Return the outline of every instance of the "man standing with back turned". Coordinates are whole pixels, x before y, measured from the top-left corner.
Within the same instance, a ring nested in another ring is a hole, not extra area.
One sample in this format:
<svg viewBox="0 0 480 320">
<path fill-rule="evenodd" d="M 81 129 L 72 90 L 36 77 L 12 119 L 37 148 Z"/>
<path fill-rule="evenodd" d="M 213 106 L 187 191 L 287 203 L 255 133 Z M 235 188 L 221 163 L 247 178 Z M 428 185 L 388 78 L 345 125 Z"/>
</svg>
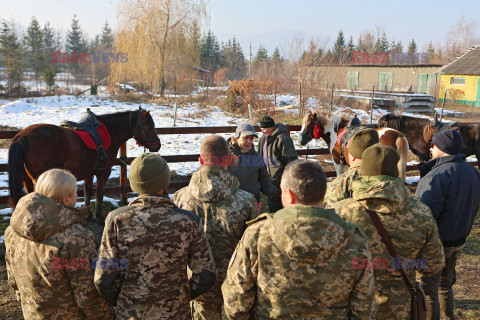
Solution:
<svg viewBox="0 0 480 320">
<path fill-rule="evenodd" d="M 465 155 L 461 154 L 463 147 L 463 138 L 457 130 L 449 129 L 436 134 L 433 139 L 431 149 L 432 159 L 428 162 L 419 164 L 421 178 L 414 197 L 429 206 L 436 221 L 445 252 L 446 264 L 442 271 L 430 277 L 422 277 L 421 281 L 429 303 L 428 310 L 429 319 L 454 319 L 454 305 L 453 286 L 456 280 L 455 270 L 457 258 L 466 241 L 467 237 L 471 231 L 474 219 L 479 208 L 480 200 L 480 174 L 476 168 L 465 162 Z"/>
<path fill-rule="evenodd" d="M 274 215 L 264 214 L 251 222 L 231 259 L 226 279 L 222 287 L 224 299 L 224 309 L 228 319 L 242 320 L 257 319 L 261 320 L 274 319 L 369 319 L 373 313 L 375 284 L 372 269 L 353 269 L 351 263 L 354 257 L 371 263 L 371 256 L 365 235 L 355 224 L 347 222 L 337 215 L 333 209 L 326 209 L 322 207 L 326 186 L 326 176 L 320 165 L 312 161 L 298 160 L 287 165 L 281 181 L 282 201 L 285 207 Z"/>
<path fill-rule="evenodd" d="M 223 137 L 216 135 L 210 135 L 202 141 L 200 149 L 200 159 L 201 166 L 194 172 L 188 186 L 177 191 L 173 197 L 173 201 L 181 208 L 194 212 L 200 219 L 208 240 L 211 246 L 217 269 L 217 279 L 214 286 L 202 296 L 192 302 L 192 312 L 194 320 L 221 320 L 223 300 L 221 290 L 221 285 L 225 277 L 229 260 L 246 227 L 246 222 L 255 219 L 258 214 L 258 207 L 255 198 L 252 194 L 240 189 L 240 184 L 237 178 L 226 170 L 232 159 L 228 145 Z"/>
</svg>

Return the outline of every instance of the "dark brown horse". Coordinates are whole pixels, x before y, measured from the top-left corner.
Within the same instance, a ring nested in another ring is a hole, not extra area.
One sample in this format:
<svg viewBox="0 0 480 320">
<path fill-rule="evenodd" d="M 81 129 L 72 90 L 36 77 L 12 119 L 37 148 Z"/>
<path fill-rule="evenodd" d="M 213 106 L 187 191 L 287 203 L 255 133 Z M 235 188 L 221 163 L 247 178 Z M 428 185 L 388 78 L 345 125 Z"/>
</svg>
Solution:
<svg viewBox="0 0 480 320">
<path fill-rule="evenodd" d="M 349 120 L 341 116 L 324 112 L 313 112 L 309 111 L 302 121 L 302 128 L 300 134 L 300 144 L 305 145 L 314 138 L 323 138 L 327 145 L 332 156 L 337 175 L 338 176 L 342 173 L 344 165 L 349 165 L 347 156 L 342 162 L 342 146 L 337 142 L 337 138 L 341 133 L 348 126 Z M 407 140 L 403 134 L 397 130 L 381 128 L 376 128 L 380 139 L 380 143 L 393 147 L 400 153 L 400 160 L 398 164 L 399 171 L 401 179 L 405 179 L 406 169 L 406 165 L 408 154 L 408 144 Z M 348 154 L 348 148 L 345 148 L 344 154 Z"/>
<path fill-rule="evenodd" d="M 52 168 L 61 168 L 71 171 L 78 180 L 84 180 L 85 204 L 89 206 L 93 187 L 93 176 L 97 177 L 96 190 L 96 218 L 100 223 L 104 221 L 102 213 L 102 206 L 105 184 L 109 177 L 120 146 L 132 137 L 141 145 L 155 152 L 160 149 L 161 143 L 155 131 L 155 125 L 149 112 L 139 108 L 139 110 L 108 114 L 97 116 L 98 120 L 104 124 L 111 137 L 111 145 L 106 151 L 107 158 L 103 161 L 97 162 L 99 155 L 96 150 L 89 149 L 82 141 L 75 132 L 69 129 L 49 124 L 40 124 L 32 125 L 19 132 L 13 139 L 9 151 L 8 165 L 10 200 L 13 208 L 23 195 L 22 183 L 28 193 L 33 191 L 35 182 L 40 174 Z"/>
<path fill-rule="evenodd" d="M 387 127 L 396 129 L 403 133 L 407 138 L 412 152 L 419 157 L 421 161 L 428 161 L 430 158 L 430 150 L 431 142 L 435 133 L 437 132 L 437 126 L 442 126 L 442 129 L 449 128 L 450 123 L 441 123 L 427 119 L 408 116 L 386 115 L 380 118 L 378 122 L 378 127 Z M 462 135 L 464 142 L 464 148 L 463 153 L 467 156 L 476 155 L 478 161 L 480 158 L 480 123 L 458 123 L 458 130 Z"/>
</svg>

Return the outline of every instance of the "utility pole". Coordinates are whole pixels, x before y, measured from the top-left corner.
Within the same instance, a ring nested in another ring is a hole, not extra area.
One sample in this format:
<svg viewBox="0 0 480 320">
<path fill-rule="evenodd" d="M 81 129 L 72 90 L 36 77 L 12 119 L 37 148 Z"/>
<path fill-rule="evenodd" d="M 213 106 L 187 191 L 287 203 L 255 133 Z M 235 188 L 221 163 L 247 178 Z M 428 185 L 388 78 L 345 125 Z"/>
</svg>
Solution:
<svg viewBox="0 0 480 320">
<path fill-rule="evenodd" d="M 250 46 L 249 61 L 249 80 L 251 77 L 251 68 L 252 52 L 252 46 L 250 42 Z"/>
</svg>

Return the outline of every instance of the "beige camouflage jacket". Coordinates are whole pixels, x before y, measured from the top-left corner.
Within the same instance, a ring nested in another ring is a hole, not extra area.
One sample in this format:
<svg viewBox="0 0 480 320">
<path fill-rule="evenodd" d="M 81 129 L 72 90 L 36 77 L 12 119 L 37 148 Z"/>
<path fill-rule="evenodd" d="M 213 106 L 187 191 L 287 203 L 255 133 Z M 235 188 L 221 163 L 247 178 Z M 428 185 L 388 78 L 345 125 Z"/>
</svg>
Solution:
<svg viewBox="0 0 480 320">
<path fill-rule="evenodd" d="M 181 208 L 194 212 L 198 215 L 211 247 L 217 268 L 217 280 L 214 287 L 196 301 L 207 301 L 222 304 L 221 285 L 225 277 L 228 264 L 232 254 L 246 227 L 246 222 L 257 217 L 258 209 L 254 195 L 240 189 L 238 179 L 223 168 L 216 166 L 200 166 L 193 175 L 189 185 L 176 192 L 173 197 L 173 201 Z"/>
<path fill-rule="evenodd" d="M 170 319 L 175 320 L 190 319 L 189 301 L 209 289 L 215 281 L 215 266 L 212 254 L 204 233 L 200 227 L 198 217 L 190 212 L 176 208 L 172 201 L 166 197 L 141 195 L 126 206 L 113 211 L 107 217 L 95 273 L 95 284 L 102 295 L 110 302 L 117 305 L 117 319 Z M 187 274 L 187 265 L 192 274 L 189 280 Z"/>
<path fill-rule="evenodd" d="M 442 245 L 435 221 L 428 207 L 410 196 L 410 192 L 400 179 L 387 176 L 378 176 L 364 177 L 360 176 L 354 179 L 352 184 L 353 198 L 340 201 L 333 206 L 340 216 L 362 228 L 367 236 L 372 254 L 372 264 L 367 264 L 362 261 L 357 260 L 352 263 L 357 268 L 374 268 L 377 286 L 376 296 L 377 308 L 376 315 L 378 319 L 410 319 L 410 302 L 411 296 L 408 290 L 399 270 L 399 264 L 403 266 L 412 283 L 415 284 L 415 268 L 421 273 L 428 276 L 435 274 L 443 268 L 445 259 Z M 366 210 L 367 208 L 377 212 L 387 232 L 400 259 L 392 259 L 381 239 Z"/>
<path fill-rule="evenodd" d="M 262 215 L 248 227 L 232 258 L 222 290 L 224 298 L 224 309 L 228 319 L 313 319 L 369 319 L 373 313 L 375 285 L 372 269 L 352 269 L 351 261 L 355 258 L 370 261 L 371 257 L 366 238 L 354 224 L 346 222 L 336 214 L 334 210 L 296 205 L 292 205 L 279 211 L 271 218 L 267 215 Z"/>
<path fill-rule="evenodd" d="M 10 226 L 5 230 L 6 260 L 9 285 L 19 293 L 24 319 L 100 319 L 105 320 L 114 318 L 114 310 L 99 294 L 94 285 L 93 280 L 94 272 L 91 267 L 91 259 L 97 256 L 93 234 L 78 223 L 89 215 L 88 209 L 80 211 L 62 206 L 55 201 L 38 193 L 30 193 L 22 198 L 17 205 L 10 222 Z"/>
<path fill-rule="evenodd" d="M 324 203 L 326 208 L 331 208 L 335 203 L 344 199 L 351 198 L 352 194 L 351 188 L 352 180 L 356 177 L 360 175 L 360 163 L 359 163 L 348 168 L 348 170 L 336 178 L 328 185 L 324 199 Z"/>
</svg>

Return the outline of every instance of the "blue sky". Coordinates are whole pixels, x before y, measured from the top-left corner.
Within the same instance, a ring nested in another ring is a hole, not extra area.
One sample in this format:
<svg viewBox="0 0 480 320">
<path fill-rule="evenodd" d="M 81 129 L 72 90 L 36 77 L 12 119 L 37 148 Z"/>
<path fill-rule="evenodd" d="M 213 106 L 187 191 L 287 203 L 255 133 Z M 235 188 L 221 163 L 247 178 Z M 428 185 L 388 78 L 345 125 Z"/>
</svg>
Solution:
<svg viewBox="0 0 480 320">
<path fill-rule="evenodd" d="M 386 29 L 389 39 L 401 40 L 405 44 L 414 38 L 421 49 L 432 40 L 434 44 L 442 41 L 447 33 L 463 14 L 480 23 L 480 0 L 458 0 L 454 2 L 445 0 L 404 0 L 400 1 L 348 0 L 234 0 L 211 0 L 209 7 L 210 19 L 204 28 L 211 29 L 223 42 L 235 35 L 240 41 L 246 55 L 251 41 L 255 52 L 260 43 L 264 43 L 270 52 L 297 32 L 303 32 L 307 38 L 318 35 L 332 43 L 341 28 L 347 38 L 352 35 L 355 43 L 362 30 L 374 30 L 376 25 L 382 25 Z M 99 32 L 107 19 L 111 25 L 116 26 L 116 15 L 115 8 L 118 0 L 2 0 L 0 19 L 13 19 L 18 23 L 26 25 L 30 22 L 31 16 L 35 15 L 42 24 L 48 21 L 56 28 L 66 32 L 75 13 L 79 19 L 82 27 L 91 37 Z"/>
</svg>

